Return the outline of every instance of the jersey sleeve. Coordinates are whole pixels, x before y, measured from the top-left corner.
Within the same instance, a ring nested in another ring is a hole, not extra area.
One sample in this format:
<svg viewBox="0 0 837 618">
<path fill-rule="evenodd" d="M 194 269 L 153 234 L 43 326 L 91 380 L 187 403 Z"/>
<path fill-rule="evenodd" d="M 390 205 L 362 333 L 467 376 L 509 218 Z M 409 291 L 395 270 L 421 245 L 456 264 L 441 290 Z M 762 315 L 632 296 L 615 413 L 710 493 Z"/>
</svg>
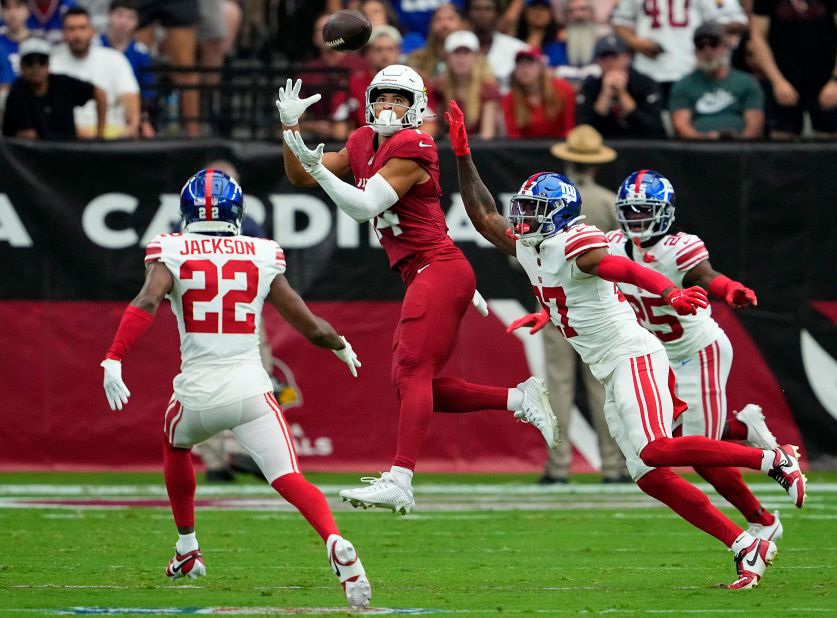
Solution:
<svg viewBox="0 0 837 618">
<path fill-rule="evenodd" d="M 635 27 L 635 22 L 638 16 L 638 11 L 637 0 L 620 0 L 613 11 L 611 19 L 611 24 L 616 25 L 630 27 Z"/>
<path fill-rule="evenodd" d="M 415 161 L 423 167 L 435 165 L 438 163 L 438 154 L 435 142 L 431 136 L 419 130 L 409 129 L 398 132 L 394 137 L 394 142 L 391 149 L 388 154 L 388 158 L 395 158 L 406 159 Z"/>
<path fill-rule="evenodd" d="M 286 263 L 284 251 L 282 249 L 275 241 L 272 241 L 273 248 L 275 249 L 275 257 L 274 266 L 277 270 L 277 274 L 284 274 L 286 270 Z"/>
<path fill-rule="evenodd" d="M 569 262 L 588 251 L 597 248 L 608 248 L 608 241 L 603 232 L 594 226 L 585 225 L 581 225 L 571 229 L 565 245 L 565 257 Z"/>
<path fill-rule="evenodd" d="M 682 241 L 678 243 L 675 253 L 675 265 L 678 271 L 685 272 L 690 270 L 701 262 L 708 259 L 709 255 L 704 243 L 699 237 L 692 235 L 684 235 Z"/>
<path fill-rule="evenodd" d="M 150 241 L 146 247 L 144 261 L 146 265 L 161 260 L 162 256 L 162 234 L 159 234 Z"/>
</svg>

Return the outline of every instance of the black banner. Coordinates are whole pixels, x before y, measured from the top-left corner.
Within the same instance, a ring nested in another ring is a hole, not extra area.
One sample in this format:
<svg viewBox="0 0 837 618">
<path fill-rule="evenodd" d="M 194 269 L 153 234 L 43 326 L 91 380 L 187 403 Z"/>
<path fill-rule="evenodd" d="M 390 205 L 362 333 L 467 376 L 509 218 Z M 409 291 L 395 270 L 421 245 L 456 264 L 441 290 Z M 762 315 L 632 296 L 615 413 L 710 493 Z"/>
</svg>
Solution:
<svg viewBox="0 0 837 618">
<path fill-rule="evenodd" d="M 294 189 L 283 174 L 281 147 L 275 144 L 226 141 L 162 141 L 119 143 L 55 143 L 0 140 L 0 301 L 66 301 L 129 300 L 141 288 L 143 247 L 156 233 L 169 231 L 177 219 L 179 188 L 192 173 L 213 159 L 226 158 L 238 167 L 250 214 L 286 249 L 291 284 L 310 300 L 398 300 L 404 292 L 399 278 L 387 268 L 386 258 L 366 224 L 360 226 L 336 211 L 322 191 Z M 677 225 L 704 238 L 715 268 L 754 287 L 759 297 L 758 309 L 738 316 L 768 363 L 791 406 L 812 454 L 837 454 L 837 376 L 833 372 L 837 355 L 835 242 L 837 191 L 837 144 L 694 144 L 632 141 L 617 144 L 619 158 L 599 171 L 598 182 L 614 190 L 632 170 L 654 168 L 671 179 L 677 191 Z M 527 279 L 475 233 L 459 201 L 453 154 L 444 147 L 440 149 L 444 206 L 452 236 L 474 263 L 480 290 L 489 298 L 519 298 L 532 305 Z M 549 153 L 550 142 L 497 142 L 473 146 L 475 163 L 502 208 L 524 179 L 534 171 L 561 167 Z"/>
</svg>

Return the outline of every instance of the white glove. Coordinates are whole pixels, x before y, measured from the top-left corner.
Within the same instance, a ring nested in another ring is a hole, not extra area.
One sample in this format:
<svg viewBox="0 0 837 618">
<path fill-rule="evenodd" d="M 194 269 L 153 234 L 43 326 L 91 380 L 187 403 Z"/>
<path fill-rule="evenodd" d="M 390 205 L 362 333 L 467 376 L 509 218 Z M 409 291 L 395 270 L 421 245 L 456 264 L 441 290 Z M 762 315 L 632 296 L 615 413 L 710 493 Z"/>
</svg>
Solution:
<svg viewBox="0 0 837 618">
<path fill-rule="evenodd" d="M 285 142 L 289 148 L 299 160 L 303 168 L 310 174 L 321 165 L 323 157 L 324 144 L 320 143 L 313 151 L 309 149 L 298 131 L 293 132 L 287 129 L 283 134 Z"/>
<path fill-rule="evenodd" d="M 104 377 L 103 384 L 108 402 L 112 410 L 122 410 L 123 404 L 127 404 L 130 392 L 122 379 L 122 367 L 121 362 L 113 359 L 106 359 L 100 365 L 104 370 Z"/>
<path fill-rule="evenodd" d="M 278 97 L 275 103 L 280 115 L 281 122 L 287 126 L 292 126 L 298 124 L 299 119 L 306 109 L 321 99 L 321 94 L 315 94 L 304 99 L 299 99 L 299 94 L 301 87 L 301 79 L 297 79 L 294 84 L 289 77 L 284 88 L 279 87 Z"/>
<path fill-rule="evenodd" d="M 483 317 L 487 317 L 489 313 L 487 303 L 478 290 L 476 290 L 472 299 L 472 304 L 476 309 Z"/>
<path fill-rule="evenodd" d="M 353 350 L 351 344 L 347 341 L 345 337 L 341 336 L 340 339 L 344 342 L 345 346 L 343 349 L 337 350 L 332 350 L 337 357 L 343 362 L 347 364 L 352 375 L 356 378 L 357 376 L 357 368 L 361 367 L 361 363 L 358 359 L 357 355 Z"/>
</svg>

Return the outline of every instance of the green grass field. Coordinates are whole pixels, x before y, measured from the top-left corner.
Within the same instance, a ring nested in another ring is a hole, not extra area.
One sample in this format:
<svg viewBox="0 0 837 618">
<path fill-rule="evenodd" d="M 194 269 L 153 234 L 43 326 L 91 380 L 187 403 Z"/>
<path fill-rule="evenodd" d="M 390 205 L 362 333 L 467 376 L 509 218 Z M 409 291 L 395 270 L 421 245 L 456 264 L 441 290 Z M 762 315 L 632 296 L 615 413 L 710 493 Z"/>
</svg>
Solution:
<svg viewBox="0 0 837 618">
<path fill-rule="evenodd" d="M 417 481 L 415 513 L 403 518 L 384 511 L 357 512 L 346 504 L 332 501 L 341 530 L 357 546 L 372 584 L 374 613 L 452 613 L 458 616 L 497 614 L 573 615 L 578 614 L 657 615 L 836 616 L 837 552 L 837 474 L 810 474 L 810 497 L 805 509 L 797 512 L 779 487 L 763 476 L 748 477 L 767 508 L 780 508 L 785 531 L 777 560 L 756 591 L 730 592 L 716 586 L 735 579 L 731 553 L 628 485 L 608 492 L 593 478 L 575 477 L 571 486 L 538 488 L 532 476 L 420 476 Z M 226 615 L 349 614 L 336 579 L 328 568 L 324 546 L 301 517 L 265 486 L 247 480 L 228 485 L 205 485 L 199 476 L 199 499 L 222 502 L 198 510 L 198 533 L 208 570 L 207 578 L 170 583 L 163 574 L 176 539 L 160 476 L 148 474 L 0 474 L 0 527 L 0 617 L 73 614 L 165 615 L 222 613 Z M 358 476 L 313 474 L 308 476 L 332 498 L 340 487 L 354 485 Z M 60 506 L 52 503 L 56 498 L 71 502 Z"/>
</svg>

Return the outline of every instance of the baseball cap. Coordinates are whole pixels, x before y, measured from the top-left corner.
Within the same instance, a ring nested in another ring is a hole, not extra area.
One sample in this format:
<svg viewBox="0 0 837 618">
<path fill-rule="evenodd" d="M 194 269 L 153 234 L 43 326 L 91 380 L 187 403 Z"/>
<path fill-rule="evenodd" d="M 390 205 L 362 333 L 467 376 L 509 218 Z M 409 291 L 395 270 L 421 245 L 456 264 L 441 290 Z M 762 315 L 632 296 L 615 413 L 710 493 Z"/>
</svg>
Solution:
<svg viewBox="0 0 837 618">
<path fill-rule="evenodd" d="M 18 53 L 20 58 L 22 59 L 28 55 L 37 54 L 49 56 L 52 51 L 52 45 L 46 40 L 36 37 L 29 37 L 20 43 Z"/>
<path fill-rule="evenodd" d="M 709 39 L 717 41 L 723 40 L 724 36 L 724 30 L 721 24 L 716 21 L 707 21 L 700 25 L 695 31 L 693 35 L 693 40 L 696 44 L 700 40 L 705 39 Z"/>
<path fill-rule="evenodd" d="M 596 59 L 607 54 L 617 54 L 628 53 L 629 49 L 619 36 L 614 34 L 609 34 L 599 39 L 595 44 L 593 56 Z"/>
<path fill-rule="evenodd" d="M 536 47 L 528 46 L 523 48 L 516 52 L 515 57 L 515 62 L 516 62 L 523 58 L 533 60 L 539 60 L 542 56 L 542 51 Z"/>
<path fill-rule="evenodd" d="M 378 38 L 382 36 L 388 36 L 399 45 L 401 45 L 403 39 L 398 29 L 390 25 L 379 25 L 372 29 L 367 45 L 372 43 Z"/>
<path fill-rule="evenodd" d="M 465 30 L 451 32 L 446 38 L 444 44 L 444 50 L 449 53 L 461 48 L 465 48 L 475 52 L 479 51 L 480 47 L 478 38 L 473 32 Z"/>
</svg>

